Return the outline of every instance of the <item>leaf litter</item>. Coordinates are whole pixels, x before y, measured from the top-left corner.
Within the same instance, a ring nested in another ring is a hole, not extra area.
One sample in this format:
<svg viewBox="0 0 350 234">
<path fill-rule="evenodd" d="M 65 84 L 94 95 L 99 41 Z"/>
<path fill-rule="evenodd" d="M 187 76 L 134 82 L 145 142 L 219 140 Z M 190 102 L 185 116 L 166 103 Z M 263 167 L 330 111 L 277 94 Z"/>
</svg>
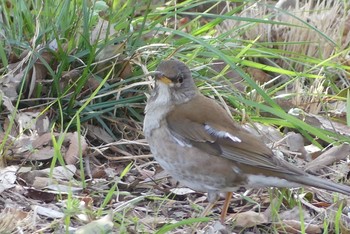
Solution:
<svg viewBox="0 0 350 234">
<path fill-rule="evenodd" d="M 15 110 L 16 116 L 5 145 L 6 164 L 0 171 L 0 231 L 14 232 L 18 231 L 50 233 L 54 223 L 63 223 L 63 219 L 72 210 L 75 220 L 70 223 L 70 230 L 80 233 L 88 233 L 92 231 L 109 232 L 118 222 L 120 232 L 136 233 L 141 230 L 151 233 L 165 225 L 174 223 L 187 218 L 196 218 L 207 204 L 207 196 L 183 187 L 167 175 L 151 157 L 140 132 L 142 128 L 139 122 L 134 120 L 123 121 L 117 118 L 113 124 L 114 130 L 123 134 L 123 139 L 117 141 L 104 129 L 91 123 L 84 125 L 87 130 L 86 135 L 76 132 L 63 133 L 51 128 L 52 115 L 44 115 L 39 107 L 29 110 L 16 110 L 11 101 L 17 100 L 19 84 L 25 79 L 24 98 L 32 98 L 39 83 L 46 86 L 52 81 L 47 80 L 50 75 L 49 68 L 56 70 L 57 62 L 53 52 L 58 49 L 52 44 L 35 51 L 34 66 L 30 68 L 28 64 L 30 52 L 26 51 L 20 56 L 19 61 L 9 65 L 7 76 L 1 79 L 0 88 L 3 104 L 7 111 L 0 114 L 7 117 L 1 125 L 0 137 L 5 140 L 4 133 L 10 126 L 9 122 Z M 311 199 L 308 195 L 295 197 L 294 190 L 290 191 L 291 200 L 284 198 L 278 214 L 279 220 L 273 219 L 274 204 L 279 202 L 271 199 L 271 190 L 246 190 L 242 188 L 234 196 L 229 212 L 235 226 L 231 229 L 213 220 L 218 218 L 223 200 L 219 201 L 212 210 L 213 221 L 206 223 L 201 223 L 199 229 L 212 233 L 229 230 L 233 232 L 244 230 L 255 233 L 263 226 L 267 231 L 274 226 L 282 233 L 299 233 L 303 226 L 299 215 L 302 209 L 307 233 L 321 233 L 324 217 L 335 217 L 337 210 L 341 205 L 333 202 L 333 194 L 313 189 Z M 298 134 L 290 131 L 288 138 L 284 138 L 279 130 L 263 125 L 256 124 L 248 128 L 267 142 L 277 154 L 308 170 L 325 175 L 333 180 L 345 180 L 348 167 L 346 163 L 336 163 L 340 160 L 346 161 L 350 158 L 347 143 L 327 148 L 308 163 L 308 148 Z M 117 65 L 114 76 L 118 79 L 126 79 L 132 74 L 133 64 L 141 64 L 124 56 L 125 48 L 123 42 L 103 50 L 96 59 L 96 72 L 103 75 L 105 67 Z M 349 136 L 348 127 L 342 123 L 335 122 L 321 115 L 318 100 L 312 100 L 315 105 L 304 108 L 305 113 L 313 113 L 306 121 L 313 125 Z M 79 67 L 64 72 L 61 86 L 65 87 L 80 77 L 81 73 Z M 247 69 L 248 73 L 259 83 L 265 83 L 271 81 L 271 76 L 261 70 Z M 55 141 L 61 137 L 65 139 L 59 150 L 65 165 L 51 165 L 52 158 L 59 157 L 53 146 Z M 108 33 L 105 28 L 108 23 L 101 17 L 92 35 Z M 342 214 L 341 228 L 344 234 L 348 227 L 347 214 Z M 89 77 L 88 93 L 97 87 L 94 77 Z M 303 100 L 294 99 L 293 105 L 301 108 Z M 344 109 L 338 109 L 338 105 L 332 105 L 334 112 L 346 113 Z M 220 73 L 226 66 L 214 66 L 213 70 Z M 192 229 L 180 226 L 179 232 L 187 232 Z M 240 83 L 239 89 L 246 89 L 240 78 L 235 84 Z M 302 202 L 302 208 L 291 205 L 297 201 Z M 91 215 L 100 210 L 104 210 L 103 215 Z M 129 171 L 125 171 L 130 162 L 134 162 Z M 319 93 L 324 91 L 314 86 Z M 71 205 L 76 208 L 69 211 Z M 106 39 L 101 37 L 92 40 Z M 143 65 L 142 70 L 148 69 Z M 88 183 L 82 187 L 83 182 Z M 112 189 L 114 193 L 108 194 Z"/>
</svg>

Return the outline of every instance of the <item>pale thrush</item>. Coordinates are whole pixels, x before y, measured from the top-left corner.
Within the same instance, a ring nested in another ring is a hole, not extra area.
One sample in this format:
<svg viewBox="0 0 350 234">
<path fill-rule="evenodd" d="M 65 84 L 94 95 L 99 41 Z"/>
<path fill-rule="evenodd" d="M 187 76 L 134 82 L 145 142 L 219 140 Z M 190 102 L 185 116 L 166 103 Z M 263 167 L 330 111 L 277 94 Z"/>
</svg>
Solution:
<svg viewBox="0 0 350 234">
<path fill-rule="evenodd" d="M 291 187 L 310 186 L 350 195 L 350 187 L 311 175 L 275 156 L 271 150 L 254 135 L 245 130 L 231 118 L 228 114 L 216 101 L 206 97 L 200 93 L 196 86 L 189 69 L 184 63 L 177 60 L 167 60 L 160 63 L 156 72 L 155 87 L 147 103 L 144 124 L 144 133 L 156 161 L 174 178 L 195 191 L 207 192 L 210 204 L 214 203 L 219 193 L 224 191 L 227 195 L 221 215 L 221 221 L 225 218 L 230 199 L 235 188 L 242 186 L 250 188 L 275 187 Z"/>
</svg>

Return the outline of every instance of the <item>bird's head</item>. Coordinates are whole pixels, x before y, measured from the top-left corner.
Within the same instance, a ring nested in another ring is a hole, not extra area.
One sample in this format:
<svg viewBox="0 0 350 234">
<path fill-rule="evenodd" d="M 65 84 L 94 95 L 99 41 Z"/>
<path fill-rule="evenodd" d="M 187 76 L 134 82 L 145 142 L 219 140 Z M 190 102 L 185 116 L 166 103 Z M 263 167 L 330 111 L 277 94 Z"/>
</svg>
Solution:
<svg viewBox="0 0 350 234">
<path fill-rule="evenodd" d="M 194 96 L 197 92 L 197 88 L 192 77 L 190 69 L 183 62 L 176 60 L 165 60 L 160 63 L 157 68 L 155 77 L 156 79 L 156 84 L 158 89 L 169 89 L 170 92 L 173 98 L 178 99 L 189 99 Z M 182 101 L 178 100 L 176 101 Z"/>
</svg>

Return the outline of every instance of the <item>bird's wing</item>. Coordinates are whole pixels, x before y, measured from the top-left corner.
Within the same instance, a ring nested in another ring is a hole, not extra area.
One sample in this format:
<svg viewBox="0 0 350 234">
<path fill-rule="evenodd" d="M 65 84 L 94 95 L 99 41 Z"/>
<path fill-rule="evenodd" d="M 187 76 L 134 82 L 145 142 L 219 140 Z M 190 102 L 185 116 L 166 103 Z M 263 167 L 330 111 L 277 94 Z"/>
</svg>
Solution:
<svg viewBox="0 0 350 234">
<path fill-rule="evenodd" d="M 285 162 L 277 158 L 269 148 L 255 136 L 236 125 L 228 114 L 214 101 L 203 96 L 193 98 L 190 102 L 177 106 L 167 115 L 166 119 L 171 133 L 178 143 L 185 145 L 190 145 L 198 148 L 204 152 L 217 156 L 221 156 L 233 161 L 258 168 L 276 172 L 281 172 L 287 174 L 299 174 L 304 173 L 299 169 L 289 165 Z M 203 100 L 208 103 L 203 106 Z"/>
</svg>

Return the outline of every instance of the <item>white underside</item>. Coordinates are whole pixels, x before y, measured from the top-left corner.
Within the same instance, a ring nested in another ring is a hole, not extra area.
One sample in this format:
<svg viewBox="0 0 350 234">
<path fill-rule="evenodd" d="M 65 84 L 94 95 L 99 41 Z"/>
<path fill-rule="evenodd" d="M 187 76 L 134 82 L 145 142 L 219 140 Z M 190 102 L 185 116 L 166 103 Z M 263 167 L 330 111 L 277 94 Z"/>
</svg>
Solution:
<svg viewBox="0 0 350 234">
<path fill-rule="evenodd" d="M 247 187 L 257 188 L 270 187 L 300 187 L 300 184 L 288 181 L 287 180 L 275 177 L 266 176 L 260 175 L 248 175 L 247 178 L 248 178 Z"/>
</svg>

